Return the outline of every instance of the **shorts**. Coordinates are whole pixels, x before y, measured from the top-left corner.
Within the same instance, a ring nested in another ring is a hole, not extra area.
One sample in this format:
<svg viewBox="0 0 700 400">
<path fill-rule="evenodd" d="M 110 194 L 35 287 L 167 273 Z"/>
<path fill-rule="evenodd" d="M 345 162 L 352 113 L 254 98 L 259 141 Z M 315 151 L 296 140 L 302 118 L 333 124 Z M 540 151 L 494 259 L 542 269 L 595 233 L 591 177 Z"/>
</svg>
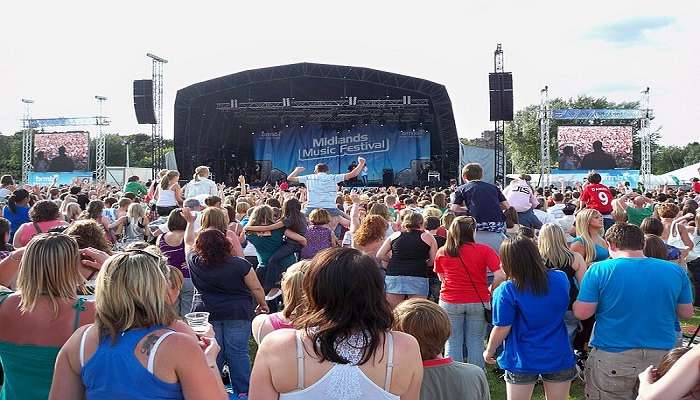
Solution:
<svg viewBox="0 0 700 400">
<path fill-rule="evenodd" d="M 386 276 L 385 279 L 386 289 L 386 293 L 394 294 L 413 295 L 427 296 L 429 291 L 429 279 L 427 278 L 410 276 Z"/>
<path fill-rule="evenodd" d="M 342 211 L 340 209 L 336 208 L 324 208 L 332 217 L 336 217 L 342 215 Z M 304 210 L 304 214 L 308 217 L 312 211 L 320 207 L 310 207 L 306 206 Z"/>
<path fill-rule="evenodd" d="M 544 382 L 551 382 L 556 383 L 573 381 L 577 376 L 577 371 L 575 367 L 571 368 L 566 370 L 551 373 L 533 374 L 527 374 L 511 372 L 506 370 L 504 378 L 508 384 L 523 385 L 535 384 L 540 376 Z"/>
</svg>

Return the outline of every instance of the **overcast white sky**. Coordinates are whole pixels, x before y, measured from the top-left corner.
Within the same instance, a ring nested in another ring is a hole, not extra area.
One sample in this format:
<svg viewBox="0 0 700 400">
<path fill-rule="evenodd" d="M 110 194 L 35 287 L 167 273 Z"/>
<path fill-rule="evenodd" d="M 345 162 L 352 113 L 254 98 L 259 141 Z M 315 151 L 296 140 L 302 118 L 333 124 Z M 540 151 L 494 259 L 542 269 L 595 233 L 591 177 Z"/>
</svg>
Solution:
<svg viewBox="0 0 700 400">
<path fill-rule="evenodd" d="M 194 83 L 248 69 L 300 62 L 313 62 L 368 67 L 428 79 L 445 85 L 451 98 L 460 136 L 474 137 L 493 126 L 488 120 L 488 74 L 493 68 L 493 51 L 497 42 L 503 43 L 506 70 L 514 72 L 515 109 L 539 102 L 539 91 L 546 83 L 552 97 L 570 97 L 582 94 L 605 97 L 618 101 L 639 99 L 639 91 L 650 85 L 651 100 L 665 143 L 681 145 L 700 138 L 697 119 L 700 114 L 700 45 L 700 1 L 607 1 L 603 2 L 519 1 L 247 1 L 222 2 L 130 1 L 5 1 L 0 14 L 0 133 L 9 134 L 20 129 L 23 97 L 35 100 L 33 117 L 92 116 L 96 114 L 95 94 L 109 97 L 105 114 L 112 118 L 108 133 L 150 133 L 150 125 L 137 125 L 133 109 L 132 80 L 150 78 L 151 64 L 144 54 L 150 51 L 171 61 L 165 67 L 164 135 L 172 137 L 172 115 L 176 90 Z"/>
</svg>

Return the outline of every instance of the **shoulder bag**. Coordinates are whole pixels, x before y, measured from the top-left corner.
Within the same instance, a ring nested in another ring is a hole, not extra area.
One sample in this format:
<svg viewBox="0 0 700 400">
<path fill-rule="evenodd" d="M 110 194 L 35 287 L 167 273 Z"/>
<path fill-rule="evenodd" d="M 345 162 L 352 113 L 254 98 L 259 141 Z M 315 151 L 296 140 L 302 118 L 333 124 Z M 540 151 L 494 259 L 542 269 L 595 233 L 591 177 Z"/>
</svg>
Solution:
<svg viewBox="0 0 700 400">
<path fill-rule="evenodd" d="M 483 309 L 485 319 L 488 324 L 492 324 L 492 310 L 490 302 L 487 308 L 486 305 L 482 299 L 477 289 L 475 284 L 472 279 L 469 271 L 465 264 L 464 264 L 460 253 L 458 256 L 460 263 L 464 269 L 471 284 L 473 288 L 479 299 Z"/>
</svg>

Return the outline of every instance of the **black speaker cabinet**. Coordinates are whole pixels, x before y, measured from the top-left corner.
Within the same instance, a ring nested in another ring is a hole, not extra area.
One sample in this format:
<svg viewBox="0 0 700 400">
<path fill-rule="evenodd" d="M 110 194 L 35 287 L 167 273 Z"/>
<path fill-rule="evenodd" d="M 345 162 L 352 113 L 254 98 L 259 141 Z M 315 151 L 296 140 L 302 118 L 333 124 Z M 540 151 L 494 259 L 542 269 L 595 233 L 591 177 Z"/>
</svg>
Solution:
<svg viewBox="0 0 700 400">
<path fill-rule="evenodd" d="M 141 124 L 157 124 L 157 119 L 154 111 L 153 96 L 153 84 L 152 80 L 135 80 L 133 83 L 133 87 L 134 107 L 138 123 Z"/>
</svg>

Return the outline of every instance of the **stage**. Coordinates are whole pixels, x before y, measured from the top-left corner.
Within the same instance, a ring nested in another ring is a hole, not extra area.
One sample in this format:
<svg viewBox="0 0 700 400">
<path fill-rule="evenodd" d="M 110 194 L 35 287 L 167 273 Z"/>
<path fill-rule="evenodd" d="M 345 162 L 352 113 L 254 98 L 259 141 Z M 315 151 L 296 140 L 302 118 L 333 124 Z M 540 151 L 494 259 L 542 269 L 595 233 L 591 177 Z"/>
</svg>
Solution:
<svg viewBox="0 0 700 400">
<path fill-rule="evenodd" d="M 297 166 L 304 166 L 309 173 L 317 163 L 326 163 L 331 173 L 346 173 L 360 155 L 368 160 L 367 180 L 370 185 L 385 186 L 389 185 L 414 186 L 428 183 L 427 172 L 438 173 L 442 181 L 458 178 L 459 160 L 459 145 L 450 99 L 444 86 L 426 80 L 366 68 L 304 63 L 246 71 L 195 84 L 178 91 L 175 106 L 175 154 L 180 171 L 190 171 L 200 164 L 210 166 L 217 181 L 235 182 L 238 175 L 244 175 L 254 183 L 275 183 L 281 181 Z"/>
</svg>

